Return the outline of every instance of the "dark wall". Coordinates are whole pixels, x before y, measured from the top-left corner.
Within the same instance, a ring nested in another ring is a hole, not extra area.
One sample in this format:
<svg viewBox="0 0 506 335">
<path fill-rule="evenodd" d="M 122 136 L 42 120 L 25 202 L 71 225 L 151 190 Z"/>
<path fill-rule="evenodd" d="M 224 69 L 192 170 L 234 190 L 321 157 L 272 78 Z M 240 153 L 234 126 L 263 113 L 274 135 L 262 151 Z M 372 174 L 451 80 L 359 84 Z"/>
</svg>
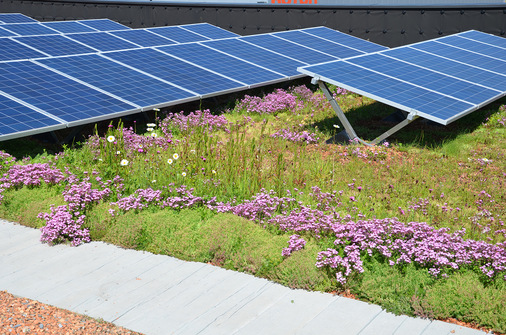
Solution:
<svg viewBox="0 0 506 335">
<path fill-rule="evenodd" d="M 323 25 L 368 40 L 391 47 L 456 33 L 462 31 L 473 29 L 505 37 L 506 29 L 506 6 L 497 7 L 439 8 L 342 8 L 338 8 L 277 5 L 239 6 L 155 4 L 151 5 L 131 3 L 123 3 L 51 1 L 0 0 L 0 12 L 20 12 L 41 21 L 88 19 L 93 18 L 108 18 L 134 28 L 184 24 L 200 22 L 208 22 L 243 35 L 253 34 Z"/>
</svg>

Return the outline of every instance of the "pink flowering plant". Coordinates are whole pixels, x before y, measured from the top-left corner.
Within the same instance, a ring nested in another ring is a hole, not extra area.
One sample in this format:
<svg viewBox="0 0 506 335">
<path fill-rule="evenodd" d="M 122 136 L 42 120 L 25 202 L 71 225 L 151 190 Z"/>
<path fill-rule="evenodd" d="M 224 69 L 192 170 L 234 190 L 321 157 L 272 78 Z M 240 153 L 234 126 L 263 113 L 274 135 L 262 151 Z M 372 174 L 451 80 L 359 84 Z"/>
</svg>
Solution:
<svg viewBox="0 0 506 335">
<path fill-rule="evenodd" d="M 323 144 L 341 130 L 335 114 L 320 90 L 299 85 L 258 96 L 247 95 L 237 101 L 235 107 L 223 113 L 202 108 L 191 112 L 171 112 L 148 123 L 111 123 L 96 131 L 77 147 L 65 147 L 62 152 L 25 158 L 0 151 L 0 214 L 15 221 L 16 215 L 37 216 L 41 227 L 41 241 L 48 244 L 67 243 L 76 246 L 97 239 L 117 244 L 206 262 L 256 274 L 295 287 L 350 293 L 387 306 L 406 306 L 396 312 L 446 318 L 457 317 L 459 312 L 442 313 L 450 308 L 434 301 L 440 292 L 462 278 L 473 278 L 467 289 L 483 287 L 485 299 L 475 292 L 472 305 L 506 296 L 506 203 L 504 193 L 506 183 L 504 105 L 486 112 L 487 121 L 476 123 L 476 131 L 460 133 L 441 142 L 425 142 L 419 139 L 403 146 L 396 137 L 372 148 L 355 141 L 339 144 Z M 361 112 L 375 119 L 378 104 L 337 87 L 331 87 L 333 95 L 350 118 Z M 489 319 L 491 306 L 484 312 L 467 311 L 472 321 L 503 332 L 506 327 L 506 318 Z M 29 192 L 35 193 L 33 203 L 48 199 L 35 215 L 21 205 Z M 407 293 L 400 297 L 399 292 L 385 293 L 392 287 L 406 287 Z M 405 279 L 413 272 L 417 280 Z"/>
</svg>

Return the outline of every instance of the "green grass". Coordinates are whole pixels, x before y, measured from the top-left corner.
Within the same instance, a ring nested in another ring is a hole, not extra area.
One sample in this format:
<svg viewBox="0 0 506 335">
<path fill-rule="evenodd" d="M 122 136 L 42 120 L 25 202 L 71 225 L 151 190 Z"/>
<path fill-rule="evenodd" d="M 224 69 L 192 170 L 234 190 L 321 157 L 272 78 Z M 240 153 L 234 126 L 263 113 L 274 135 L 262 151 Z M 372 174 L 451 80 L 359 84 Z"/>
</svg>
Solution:
<svg viewBox="0 0 506 335">
<path fill-rule="evenodd" d="M 314 267 L 318 252 L 333 245 L 332 236 L 321 239 L 306 236 L 307 246 L 288 257 L 282 257 L 281 252 L 292 233 L 230 214 L 216 213 L 202 206 L 183 210 L 160 209 L 156 207 L 110 215 L 110 203 L 139 189 L 161 189 L 168 196 L 170 183 L 183 184 L 194 189 L 193 194 L 226 202 L 249 200 L 263 189 L 272 190 L 279 196 L 289 195 L 308 206 L 315 208 L 320 205 L 310 194 L 314 185 L 324 192 L 340 192 L 341 205 L 336 210 L 341 217 L 348 215 L 353 219 L 396 218 L 404 222 L 416 221 L 427 222 L 435 227 L 447 227 L 454 231 L 466 228 L 466 238 L 498 243 L 505 241 L 505 235 L 497 232 L 504 228 L 506 213 L 506 128 L 501 123 L 506 117 L 506 110 L 499 108 L 506 103 L 505 98 L 444 127 L 417 120 L 388 139 L 391 148 L 380 146 L 370 148 L 358 145 L 325 145 L 324 141 L 335 135 L 340 124 L 329 106 L 314 98 L 301 100 L 301 107 L 296 110 L 287 109 L 272 115 L 261 115 L 237 109 L 228 102 L 229 111 L 224 114 L 233 125 L 229 133 L 220 131 L 210 134 L 200 129 L 182 131 L 170 126 L 174 139 L 166 151 L 162 146 L 144 147 L 142 153 L 127 148 L 120 123 L 94 137 L 101 145 L 93 145 L 93 140 L 62 148 L 63 154 L 53 155 L 57 150 L 53 145 L 45 151 L 39 144 L 24 140 L 1 142 L 0 148 L 19 158 L 32 157 L 27 163 L 48 163 L 63 170 L 67 168 L 80 179 L 90 175 L 93 187 L 100 188 L 97 175 L 104 181 L 119 176 L 124 180 L 124 189 L 114 191 L 110 198 L 86 209 L 86 225 L 93 240 L 101 240 L 124 247 L 177 257 L 181 259 L 211 263 L 225 268 L 249 273 L 276 281 L 290 287 L 311 290 L 349 292 L 363 300 L 379 304 L 393 313 L 443 319 L 454 318 L 502 332 L 506 332 L 506 315 L 504 311 L 506 285 L 504 279 L 486 280 L 473 269 L 463 269 L 445 279 L 431 277 L 426 269 L 415 266 L 391 267 L 380 257 L 369 257 L 364 264 L 365 273 L 352 275 L 345 287 L 338 285 L 333 271 Z M 65 187 L 63 183 L 55 186 L 26 187 L 4 190 L 0 209 L 0 217 L 38 228 L 45 224 L 37 215 L 41 212 L 49 212 L 50 205 L 61 205 L 65 203 L 61 194 Z M 359 135 L 370 141 L 393 125 L 383 119 L 395 110 L 389 107 L 353 94 L 340 97 L 340 103 Z M 308 131 L 321 137 L 319 143 L 309 145 L 269 137 L 275 131 L 289 127 Z M 166 162 L 175 152 L 180 157 L 171 164 Z M 104 138 L 114 134 L 117 143 L 109 143 Z M 121 159 L 128 159 L 128 166 L 120 166 Z M 3 174 L 9 170 L 7 165 L 1 168 Z M 253 122 L 244 122 L 250 116 Z"/>
</svg>

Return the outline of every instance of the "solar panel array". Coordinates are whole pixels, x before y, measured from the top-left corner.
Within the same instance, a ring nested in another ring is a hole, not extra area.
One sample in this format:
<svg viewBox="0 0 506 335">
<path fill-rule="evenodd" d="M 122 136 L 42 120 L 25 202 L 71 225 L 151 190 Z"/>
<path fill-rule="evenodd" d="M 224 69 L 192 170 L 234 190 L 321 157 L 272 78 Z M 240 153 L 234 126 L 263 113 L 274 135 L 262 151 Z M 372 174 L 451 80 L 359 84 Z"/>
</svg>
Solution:
<svg viewBox="0 0 506 335">
<path fill-rule="evenodd" d="M 158 108 L 300 77 L 297 67 L 321 61 L 334 60 L 387 48 L 322 27 L 247 37 L 243 37 L 206 23 L 145 29 L 130 29 L 108 20 L 83 20 L 45 23 L 7 23 L 0 26 L 19 35 L 0 38 L 0 140 L 8 139 L 116 117 L 154 108 Z M 31 35 L 36 26 L 55 31 L 44 35 Z M 96 30 L 83 32 L 81 25 Z M 18 25 L 35 26 L 21 29 Z M 352 48 L 345 46 L 351 41 Z"/>
<path fill-rule="evenodd" d="M 489 103 L 506 95 L 506 39 L 496 36 L 472 30 L 445 37 L 355 57 L 344 60 L 335 61 L 299 68 L 300 72 L 311 76 L 325 82 L 331 83 L 406 111 L 413 116 L 419 116 L 445 125 Z"/>
</svg>

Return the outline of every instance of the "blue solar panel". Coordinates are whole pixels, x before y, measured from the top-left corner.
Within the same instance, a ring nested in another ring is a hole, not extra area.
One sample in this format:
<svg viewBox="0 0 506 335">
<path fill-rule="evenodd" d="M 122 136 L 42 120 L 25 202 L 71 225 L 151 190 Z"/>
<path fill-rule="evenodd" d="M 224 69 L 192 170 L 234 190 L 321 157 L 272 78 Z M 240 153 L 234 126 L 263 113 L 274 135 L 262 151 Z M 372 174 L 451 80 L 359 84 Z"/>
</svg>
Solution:
<svg viewBox="0 0 506 335">
<path fill-rule="evenodd" d="M 54 22 L 47 22 L 41 23 L 42 25 L 58 31 L 65 34 L 70 33 L 80 33 L 98 31 L 94 29 L 80 23 L 76 21 L 56 21 Z"/>
<path fill-rule="evenodd" d="M 122 30 L 126 30 L 130 29 L 130 28 L 114 21 L 107 19 L 98 19 L 94 20 L 82 20 L 76 21 L 82 24 L 95 29 L 99 31 L 105 31 Z"/>
<path fill-rule="evenodd" d="M 370 53 L 385 50 L 389 48 L 352 36 L 326 27 L 317 27 L 304 29 L 302 31 L 318 37 L 326 39 L 331 41 L 337 43 L 341 44 L 347 47 L 356 49 L 365 53 Z"/>
<path fill-rule="evenodd" d="M 90 53 L 94 53 L 97 51 L 84 45 L 69 39 L 64 36 L 58 35 L 45 35 L 43 36 L 17 37 L 16 40 L 20 42 L 28 45 L 38 50 L 48 54 L 52 56 L 59 56 L 77 54 Z"/>
<path fill-rule="evenodd" d="M 296 71 L 296 67 L 306 65 L 301 62 L 297 61 L 255 46 L 241 41 L 237 39 L 228 39 L 226 40 L 218 40 L 206 42 L 200 42 L 204 45 L 248 61 L 255 64 L 266 67 L 270 70 L 280 73 L 286 76 L 296 76 L 301 74 Z"/>
<path fill-rule="evenodd" d="M 418 66 L 400 61 L 380 54 L 372 54 L 366 56 L 349 59 L 348 62 L 406 82 L 446 95 L 474 104 L 478 104 L 483 101 L 494 98 L 498 92 L 494 90 L 452 77 L 442 74 L 427 70 Z"/>
<path fill-rule="evenodd" d="M 98 32 L 94 33 L 69 34 L 65 37 L 78 41 L 103 52 L 108 51 L 113 51 L 120 50 L 129 49 L 141 47 L 137 45 L 105 32 Z"/>
<path fill-rule="evenodd" d="M 0 94 L 0 138 L 4 139 L 8 139 L 10 135 L 16 134 L 15 138 L 21 135 L 18 133 L 28 133 L 53 130 L 57 128 L 64 128 L 63 124 L 41 113 L 10 99 Z"/>
<path fill-rule="evenodd" d="M 429 41 L 413 45 L 413 48 L 442 56 L 454 60 L 488 70 L 501 74 L 506 73 L 506 61 L 499 59 L 500 55 L 496 54 L 494 58 L 486 56 L 476 53 L 433 41 Z M 506 57 L 506 49 L 496 48 L 502 51 L 503 59 Z"/>
<path fill-rule="evenodd" d="M 181 27 L 195 33 L 202 35 L 211 39 L 217 39 L 235 37 L 241 36 L 231 32 L 215 26 L 205 23 L 201 23 L 199 24 L 183 25 Z"/>
<path fill-rule="evenodd" d="M 176 42 L 163 37 L 152 33 L 146 30 L 142 29 L 134 29 L 136 30 L 115 31 L 110 33 L 119 37 L 142 46 L 147 47 L 167 45 L 173 44 Z"/>
<path fill-rule="evenodd" d="M 133 50 L 108 53 L 106 56 L 141 70 L 192 91 L 200 95 L 215 93 L 232 89 L 243 88 L 243 85 L 179 60 L 155 50 L 150 49 L 138 50 Z"/>
<path fill-rule="evenodd" d="M 290 57 L 308 64 L 315 64 L 335 60 L 339 57 L 334 57 L 285 40 L 272 35 L 255 35 L 239 38 L 240 40 L 248 42 L 275 52 L 280 53 L 285 56 Z"/>
<path fill-rule="evenodd" d="M 151 32 L 162 36 L 170 39 L 179 43 L 194 42 L 200 41 L 209 40 L 207 37 L 197 34 L 191 32 L 180 27 L 172 26 L 170 27 L 164 27 L 148 28 L 147 30 Z"/>
<path fill-rule="evenodd" d="M 13 32 L 5 29 L 4 29 L 0 27 L 0 37 L 5 37 L 16 36 L 18 35 Z"/>
<path fill-rule="evenodd" d="M 486 56 L 493 57 L 500 59 L 504 56 L 505 49 L 477 41 L 468 39 L 453 35 L 448 37 L 439 39 L 438 42 L 441 43 L 446 44 L 469 51 L 478 53 Z"/>
<path fill-rule="evenodd" d="M 276 80 L 284 77 L 280 75 L 238 59 L 232 57 L 198 44 L 183 44 L 157 48 L 160 50 L 206 68 L 242 82 L 248 85 L 253 85 L 265 82 Z"/>
<path fill-rule="evenodd" d="M 506 76 L 484 70 L 445 58 L 417 50 L 410 47 L 401 47 L 389 51 L 386 55 L 435 71 L 474 83 L 483 85 L 494 89 L 506 91 Z"/>
<path fill-rule="evenodd" d="M 23 45 L 13 40 L 6 38 L 2 38 L 0 41 L 0 61 L 15 60 L 35 58 L 41 57 L 45 57 L 46 55 L 39 52 L 33 49 Z"/>
<path fill-rule="evenodd" d="M 500 66 L 506 62 L 499 59 L 506 59 L 506 49 L 494 47 L 503 51 L 496 54 L 496 59 L 462 49 L 466 47 L 477 51 L 475 42 L 461 37 L 452 36 L 424 42 L 340 61 L 338 61 L 301 68 L 300 71 L 319 79 L 348 89 L 402 109 L 412 114 L 424 117 L 443 124 L 447 124 L 464 115 L 506 94 L 506 68 Z M 458 47 L 446 45 L 446 42 L 458 44 Z M 481 43 L 486 47 L 482 50 L 490 51 L 485 43 Z M 479 34 L 474 34 L 474 38 L 480 38 Z"/>
<path fill-rule="evenodd" d="M 2 25 L 2 28 L 6 29 L 15 33 L 19 35 L 25 36 L 32 35 L 50 35 L 59 34 L 59 32 L 55 30 L 46 27 L 39 23 L 20 23 L 18 24 L 10 24 Z"/>
<path fill-rule="evenodd" d="M 196 96 L 188 92 L 180 89 L 117 63 L 113 61 L 97 55 L 83 55 L 79 56 L 54 58 L 39 61 L 46 65 L 101 89 L 114 94 L 141 107 L 146 107 Z"/>
<path fill-rule="evenodd" d="M 88 119 L 103 116 L 113 117 L 112 114 L 134 109 L 132 106 L 105 94 L 88 87 L 28 61 L 0 63 L 0 87 L 2 91 L 45 111 L 68 122 L 84 122 Z"/>
<path fill-rule="evenodd" d="M 286 32 L 275 33 L 274 35 L 288 40 L 314 49 L 328 54 L 336 57 L 343 58 L 351 57 L 364 54 L 364 52 L 338 44 L 329 41 L 306 33 L 299 31 L 288 31 Z"/>
<path fill-rule="evenodd" d="M 506 48 L 506 39 L 498 36 L 492 35 L 477 31 L 473 30 L 465 32 L 459 34 L 459 36 L 467 38 L 485 43 L 499 47 Z"/>
<path fill-rule="evenodd" d="M 37 20 L 33 19 L 22 14 L 16 13 L 9 13 L 7 14 L 0 14 L 0 21 L 4 22 L 5 23 L 21 23 L 38 22 Z"/>
</svg>

